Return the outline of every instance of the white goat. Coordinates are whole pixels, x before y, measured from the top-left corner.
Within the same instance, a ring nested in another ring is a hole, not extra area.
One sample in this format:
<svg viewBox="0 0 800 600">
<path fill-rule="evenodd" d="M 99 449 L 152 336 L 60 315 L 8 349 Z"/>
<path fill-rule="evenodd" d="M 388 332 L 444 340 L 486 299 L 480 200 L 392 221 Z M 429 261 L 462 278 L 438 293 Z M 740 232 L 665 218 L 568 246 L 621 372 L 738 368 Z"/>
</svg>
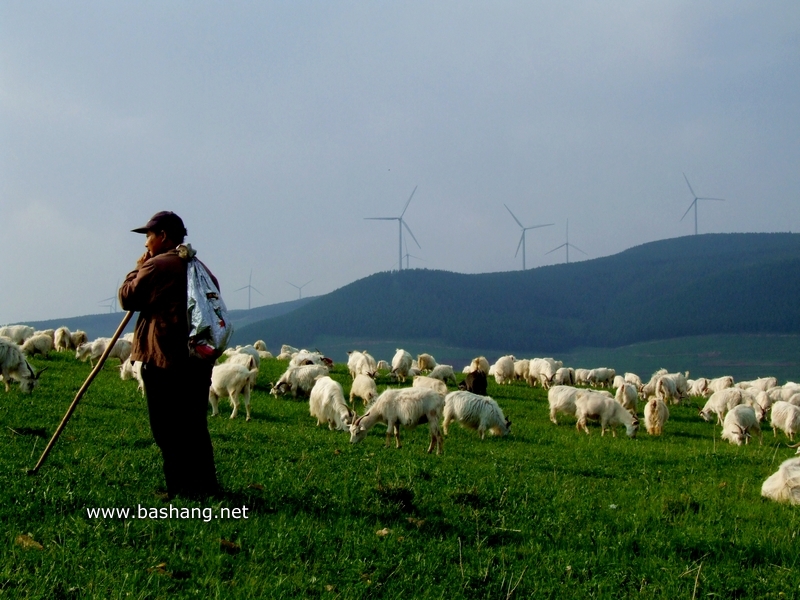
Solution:
<svg viewBox="0 0 800 600">
<path fill-rule="evenodd" d="M 794 436 L 800 429 L 800 407 L 794 405 L 784 401 L 778 401 L 772 405 L 770 421 L 773 431 L 774 437 L 776 437 L 778 428 L 787 435 L 791 441 L 794 441 Z"/>
<path fill-rule="evenodd" d="M 787 502 L 793 505 L 800 504 L 800 458 L 792 458 L 783 462 L 776 473 L 767 478 L 762 485 L 761 496 L 780 502 Z"/>
<path fill-rule="evenodd" d="M 515 371 L 514 368 L 515 357 L 512 355 L 507 355 L 498 359 L 494 366 L 494 376 L 497 384 L 502 385 L 513 381 Z"/>
<path fill-rule="evenodd" d="M 750 406 L 741 404 L 733 407 L 726 415 L 723 424 L 723 430 L 721 434 L 721 438 L 727 440 L 732 444 L 741 445 L 744 443 L 748 443 L 751 436 L 751 431 L 757 432 L 761 444 L 763 441 L 762 436 L 755 410 Z"/>
<path fill-rule="evenodd" d="M 455 391 L 448 394 L 445 399 L 443 428 L 444 434 L 448 436 L 449 424 L 453 421 L 457 421 L 464 427 L 477 430 L 483 440 L 488 429 L 492 435 L 504 436 L 510 433 L 511 421 L 506 418 L 496 401 L 490 397 L 478 395 L 467 391 Z"/>
<path fill-rule="evenodd" d="M 632 414 L 637 415 L 637 409 L 638 395 L 637 388 L 632 384 L 623 382 L 617 389 L 615 396 L 616 401 Z"/>
<path fill-rule="evenodd" d="M 489 373 L 490 366 L 487 359 L 483 355 L 478 357 L 474 358 L 469 366 L 469 371 L 466 372 L 482 371 L 487 377 Z"/>
<path fill-rule="evenodd" d="M 446 384 L 448 381 L 452 381 L 453 385 L 457 385 L 457 380 L 452 366 L 439 364 L 429 372 L 429 377 L 440 380 Z"/>
<path fill-rule="evenodd" d="M 44 333 L 40 333 L 34 335 L 24 341 L 20 348 L 22 352 L 28 356 L 32 356 L 36 354 L 40 354 L 47 357 L 54 347 L 53 338 Z"/>
<path fill-rule="evenodd" d="M 434 357 L 426 353 L 418 355 L 417 362 L 418 367 L 421 372 L 433 370 L 438 364 L 434 358 Z"/>
<path fill-rule="evenodd" d="M 289 367 L 280 378 L 272 387 L 270 393 L 274 396 L 285 394 L 287 390 L 291 392 L 295 399 L 300 392 L 303 396 L 308 396 L 315 382 L 318 377 L 328 375 L 328 371 L 327 367 L 320 365 L 306 365 L 308 366 Z"/>
<path fill-rule="evenodd" d="M 396 352 L 392 360 L 392 376 L 402 382 L 405 382 L 413 363 L 413 358 L 410 353 L 402 349 L 396 349 Z"/>
<path fill-rule="evenodd" d="M 258 369 L 250 369 L 238 364 L 230 364 L 226 362 L 220 365 L 215 365 L 212 370 L 211 383 L 209 394 L 209 401 L 212 407 L 212 416 L 218 416 L 218 398 L 228 396 L 233 407 L 230 418 L 234 419 L 238 415 L 239 397 L 240 393 L 243 398 L 246 410 L 246 421 L 251 420 L 250 407 L 250 390 L 255 387 L 258 375 Z"/>
<path fill-rule="evenodd" d="M 744 401 L 742 390 L 735 388 L 724 388 L 721 390 L 713 393 L 706 403 L 703 409 L 701 409 L 699 414 L 705 421 L 710 422 L 712 414 L 717 414 L 717 423 L 722 424 L 727 413 L 734 407 L 743 403 Z"/>
<path fill-rule="evenodd" d="M 76 352 L 76 359 L 84 362 L 88 359 L 91 367 L 94 367 L 94 361 L 99 359 L 105 351 L 111 338 L 98 338 L 92 342 L 88 342 L 79 346 Z M 122 339 L 118 339 L 108 356 L 109 359 L 115 358 L 123 362 L 130 357 L 132 347 L 130 342 Z"/>
<path fill-rule="evenodd" d="M 377 387 L 373 378 L 363 374 L 357 374 L 352 384 L 349 397 L 350 405 L 354 407 L 354 398 L 357 397 L 361 398 L 364 406 L 367 407 L 378 397 Z"/>
<path fill-rule="evenodd" d="M 645 426 L 648 434 L 655 436 L 663 434 L 663 428 L 669 417 L 669 411 L 665 402 L 657 397 L 653 397 L 646 404 L 644 410 L 644 416 Z"/>
<path fill-rule="evenodd" d="M 268 348 L 263 340 L 257 340 L 253 345 L 253 347 L 258 351 L 268 352 Z"/>
<path fill-rule="evenodd" d="M 375 359 L 365 351 L 361 352 L 357 351 L 348 351 L 348 368 L 352 379 L 355 379 L 356 375 L 363 374 L 374 378 L 377 372 L 377 365 Z"/>
<path fill-rule="evenodd" d="M 10 325 L 6 326 L 0 327 L 0 337 L 8 337 L 16 344 L 20 345 L 28 338 L 34 335 L 35 331 L 34 328 L 26 325 Z"/>
<path fill-rule="evenodd" d="M 606 429 L 611 429 L 612 435 L 616 437 L 615 426 L 621 424 L 625 425 L 627 435 L 632 438 L 636 436 L 639 424 L 638 419 L 627 411 L 614 399 L 595 392 L 588 392 L 578 397 L 575 402 L 577 423 L 576 427 L 579 431 L 583 429 L 588 435 L 590 432 L 587 426 L 587 419 L 599 420 L 601 427 L 601 435 L 604 435 Z"/>
<path fill-rule="evenodd" d="M 581 390 L 573 387 L 562 385 L 552 386 L 548 391 L 548 400 L 550 412 L 550 421 L 558 425 L 556 417 L 557 413 L 563 413 L 574 416 L 576 412 L 576 407 L 575 402 L 577 398 L 578 394 Z"/>
<path fill-rule="evenodd" d="M 591 369 L 587 378 L 589 384 L 594 385 L 598 385 L 602 387 L 611 387 L 613 383 L 616 373 L 614 369 L 602 367 L 604 368 L 599 368 Z"/>
<path fill-rule="evenodd" d="M 514 379 L 527 381 L 530 369 L 530 359 L 519 359 L 514 362 Z"/>
<path fill-rule="evenodd" d="M 16 343 L 0 340 L 0 375 L 2 375 L 6 393 L 10 390 L 9 381 L 14 380 L 19 382 L 21 391 L 25 393 L 31 393 L 34 387 L 37 385 L 39 377 L 46 367 L 37 373 L 35 373 Z"/>
<path fill-rule="evenodd" d="M 431 376 L 418 375 L 413 378 L 412 387 L 432 389 L 444 397 L 447 395 L 448 391 L 446 384 L 441 380 L 430 377 Z"/>
<path fill-rule="evenodd" d="M 144 384 L 141 373 L 142 365 L 142 361 L 137 361 L 133 362 L 129 360 L 122 361 L 120 367 L 120 378 L 123 380 L 135 379 L 138 383 L 138 389 L 144 397 Z"/>
<path fill-rule="evenodd" d="M 363 440 L 369 431 L 378 421 L 387 424 L 386 446 L 389 446 L 391 435 L 394 431 L 397 449 L 401 447 L 399 432 L 400 426 L 412 429 L 422 422 L 428 421 L 431 440 L 428 450 L 430 454 L 435 447 L 438 455 L 443 451 L 443 437 L 440 432 L 439 425 L 445 400 L 438 392 L 425 388 L 388 389 L 383 392 L 368 411 L 350 426 L 351 444 L 357 443 Z"/>
<path fill-rule="evenodd" d="M 330 430 L 348 431 L 354 415 L 345 403 L 342 385 L 328 376 L 322 376 L 316 380 L 309 397 L 309 411 L 311 416 L 317 418 L 317 426 L 327 423 Z"/>
</svg>

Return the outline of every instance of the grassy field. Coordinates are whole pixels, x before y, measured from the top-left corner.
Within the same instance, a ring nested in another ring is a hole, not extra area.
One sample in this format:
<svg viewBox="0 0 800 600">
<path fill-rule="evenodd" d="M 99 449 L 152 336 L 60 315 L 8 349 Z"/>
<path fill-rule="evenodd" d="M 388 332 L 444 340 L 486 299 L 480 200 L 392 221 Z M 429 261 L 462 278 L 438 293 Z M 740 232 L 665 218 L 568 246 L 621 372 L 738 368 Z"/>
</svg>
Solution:
<svg viewBox="0 0 800 600">
<path fill-rule="evenodd" d="M 69 355 L 34 360 L 35 367 L 49 366 L 33 396 L 22 396 L 16 387 L 0 401 L 2 552 L 0 556 L 0 598 L 192 598 L 311 597 L 334 598 L 790 598 L 800 596 L 797 534 L 800 524 L 798 509 L 762 500 L 760 483 L 794 452 L 765 432 L 764 445 L 734 446 L 719 441 L 719 428 L 698 419 L 696 406 L 672 408 L 663 438 L 651 438 L 643 430 L 637 439 L 577 433 L 570 417 L 557 426 L 549 422 L 545 392 L 519 384 L 501 387 L 491 383 L 489 391 L 513 422 L 511 437 L 481 441 L 475 433 L 453 426 L 442 456 L 427 455 L 428 427 L 404 433 L 402 450 L 384 449 L 384 429 L 378 426 L 362 444 L 350 446 L 349 435 L 314 426 L 305 401 L 273 398 L 265 392 L 286 364 L 266 360 L 253 399 L 253 420 L 216 418 L 209 421 L 225 498 L 204 503 L 177 499 L 171 507 L 193 509 L 248 508 L 247 519 L 151 519 L 89 518 L 88 508 L 170 508 L 159 496 L 163 485 L 160 457 L 150 435 L 145 404 L 132 381 L 122 382 L 110 364 L 94 383 L 50 457 L 37 476 L 27 476 L 90 368 Z M 333 375 L 349 390 L 347 368 L 338 364 Z M 223 418 L 231 412 L 223 400 Z"/>
</svg>

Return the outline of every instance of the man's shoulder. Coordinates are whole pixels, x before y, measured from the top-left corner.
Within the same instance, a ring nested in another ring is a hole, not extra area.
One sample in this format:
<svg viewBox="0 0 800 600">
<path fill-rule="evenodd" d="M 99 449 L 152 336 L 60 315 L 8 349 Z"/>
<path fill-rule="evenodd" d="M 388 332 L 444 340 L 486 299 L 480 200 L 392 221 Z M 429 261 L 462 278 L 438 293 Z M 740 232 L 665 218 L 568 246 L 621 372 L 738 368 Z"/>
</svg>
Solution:
<svg viewBox="0 0 800 600">
<path fill-rule="evenodd" d="M 186 261 L 179 256 L 176 250 L 171 250 L 151 258 L 147 261 L 152 268 L 160 270 L 174 270 L 185 269 Z"/>
</svg>

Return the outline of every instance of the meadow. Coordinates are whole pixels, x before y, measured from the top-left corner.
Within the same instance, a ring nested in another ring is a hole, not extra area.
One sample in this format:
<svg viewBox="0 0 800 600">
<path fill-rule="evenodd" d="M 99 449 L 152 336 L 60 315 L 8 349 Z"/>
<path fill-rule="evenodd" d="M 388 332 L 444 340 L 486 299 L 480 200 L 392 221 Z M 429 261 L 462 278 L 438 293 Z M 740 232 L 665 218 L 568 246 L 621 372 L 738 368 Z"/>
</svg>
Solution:
<svg viewBox="0 0 800 600">
<path fill-rule="evenodd" d="M 576 432 L 574 418 L 561 418 L 558 427 L 549 422 L 546 392 L 519 383 L 488 388 L 513 423 L 510 437 L 478 439 L 477 433 L 452 426 L 441 456 L 427 455 L 428 427 L 403 432 L 403 449 L 384 448 L 384 428 L 377 426 L 362 444 L 350 445 L 348 434 L 317 427 L 305 400 L 275 399 L 266 392 L 287 364 L 276 360 L 263 361 L 253 400 L 253 421 L 229 420 L 230 404 L 221 401 L 222 418 L 209 418 L 219 475 L 227 494 L 209 501 L 164 500 L 160 456 L 150 434 L 145 403 L 132 381 L 120 381 L 115 360 L 98 376 L 39 474 L 27 476 L 90 369 L 69 353 L 32 360 L 35 368 L 49 367 L 32 396 L 23 396 L 15 386 L 0 401 L 0 519 L 5 533 L 0 552 L 0 598 L 249 598 L 253 597 L 390 598 L 788 598 L 800 596 L 797 535 L 800 519 L 797 509 L 760 498 L 761 483 L 795 452 L 765 426 L 764 443 L 737 447 L 719 440 L 720 429 L 696 416 L 701 399 L 673 408 L 662 438 L 601 435 L 597 426 L 589 436 Z M 248 508 L 247 519 L 162 519 L 90 517 L 88 509 L 136 507 L 199 509 Z M 332 375 L 349 390 L 347 367 L 337 364 Z M 384 375 L 378 381 L 380 390 L 390 382 Z"/>
</svg>

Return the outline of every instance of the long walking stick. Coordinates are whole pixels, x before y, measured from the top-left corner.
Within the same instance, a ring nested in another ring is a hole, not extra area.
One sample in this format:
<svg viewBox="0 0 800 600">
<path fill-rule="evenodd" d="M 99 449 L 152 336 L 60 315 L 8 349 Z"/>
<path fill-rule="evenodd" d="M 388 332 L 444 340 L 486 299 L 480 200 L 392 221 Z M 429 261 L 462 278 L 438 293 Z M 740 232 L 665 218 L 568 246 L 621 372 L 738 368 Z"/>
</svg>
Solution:
<svg viewBox="0 0 800 600">
<path fill-rule="evenodd" d="M 80 400 L 88 389 L 90 385 L 103 366 L 115 344 L 133 315 L 133 311 L 128 311 L 123 318 L 120 324 L 94 368 L 78 392 L 45 449 L 35 467 L 27 471 L 27 475 L 34 475 L 44 462 L 62 432 Z"/>
</svg>

